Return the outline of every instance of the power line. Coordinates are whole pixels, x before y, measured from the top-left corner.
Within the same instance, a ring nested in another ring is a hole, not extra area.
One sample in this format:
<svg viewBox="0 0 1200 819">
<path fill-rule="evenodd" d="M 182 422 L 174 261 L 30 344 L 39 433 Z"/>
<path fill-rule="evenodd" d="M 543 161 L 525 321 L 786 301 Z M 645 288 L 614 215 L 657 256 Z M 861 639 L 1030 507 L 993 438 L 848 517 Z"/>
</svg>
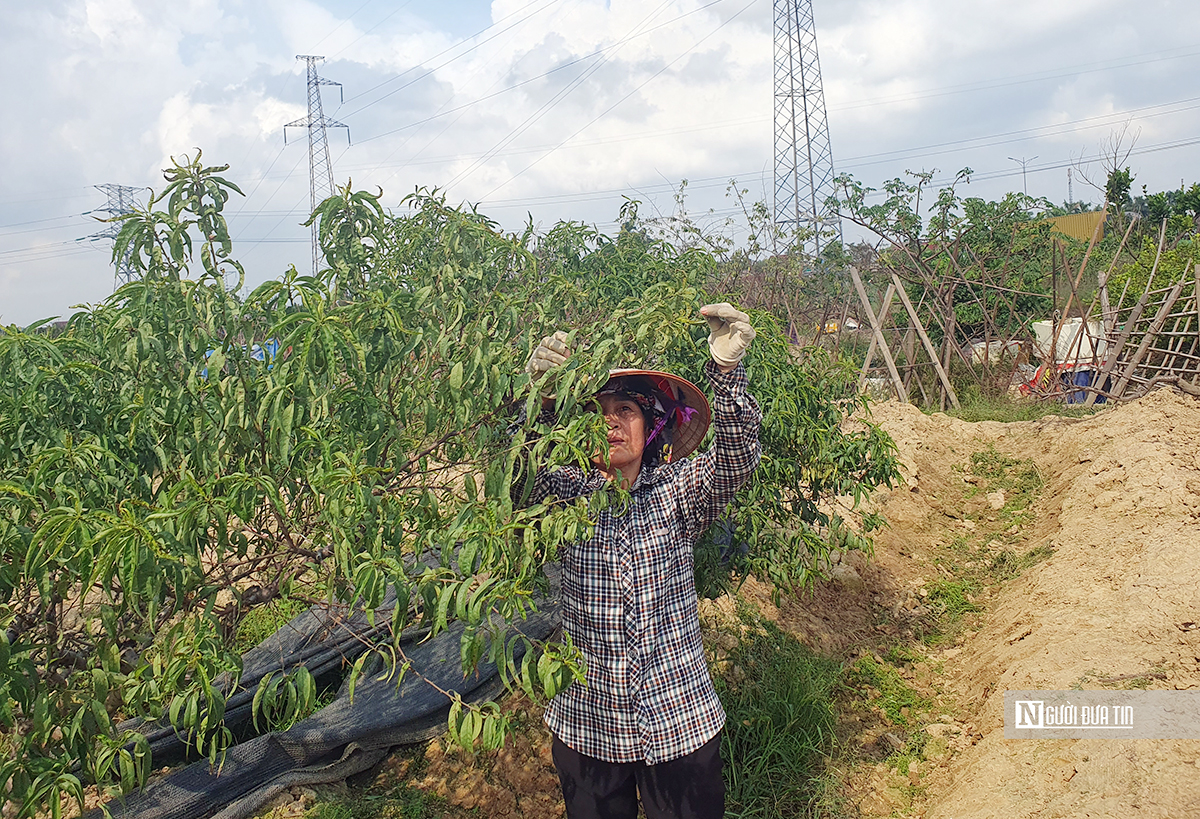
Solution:
<svg viewBox="0 0 1200 819">
<path fill-rule="evenodd" d="M 1029 139 L 1059 135 L 1112 124 L 1113 120 L 1119 120 L 1141 112 L 1200 101 L 1200 96 L 1181 100 L 1119 111 L 1072 121 L 1028 128 L 977 137 L 973 137 L 921 146 L 850 157 L 844 161 L 857 161 L 859 165 L 874 164 L 907 158 L 902 155 L 922 151 L 918 156 L 938 155 L 950 151 L 933 151 L 937 148 L 973 149 L 1025 141 Z M 1200 105 L 1190 105 L 1186 107 L 1146 114 L 1139 118 L 1144 119 L 1196 110 Z M 1083 125 L 1087 123 L 1095 123 L 1081 128 L 1067 126 Z M 1009 136 L 1020 137 L 1015 139 L 1000 139 Z M 875 160 L 871 162 L 861 162 L 868 159 Z M 977 142 L 981 144 L 968 145 Z"/>
<path fill-rule="evenodd" d="M 514 156 L 539 153 L 549 150 L 566 148 L 575 149 L 600 145 L 660 138 L 679 134 L 692 133 L 758 124 L 769 122 L 769 117 L 749 117 L 742 119 L 711 123 L 694 126 L 671 128 L 662 128 L 649 131 L 627 133 L 615 136 L 576 141 L 569 145 L 540 145 L 508 149 L 492 153 L 493 158 L 497 156 Z M 485 152 L 478 153 L 460 153 L 427 158 L 416 161 L 414 157 L 392 165 L 385 162 L 355 166 L 347 166 L 346 170 L 378 170 L 391 167 L 398 168 L 442 164 L 458 160 L 482 157 Z"/>
<path fill-rule="evenodd" d="M 956 140 L 850 157 L 841 160 L 849 170 L 885 162 L 936 155 L 947 151 L 928 152 L 934 148 L 964 149 L 968 150 L 1022 140 L 999 140 L 999 137 L 1028 135 L 1029 138 L 1086 130 L 1078 126 L 1097 127 L 1105 121 L 1150 111 L 1139 118 L 1166 116 L 1200 108 L 1194 104 L 1184 108 L 1169 108 L 1200 100 L 1194 97 L 1114 112 L 1108 114 L 1067 122 Z M 282 180 L 257 210 L 239 210 L 231 216 L 250 220 L 262 216 L 281 216 L 286 217 L 307 215 L 302 206 L 291 210 L 267 210 L 266 206 L 280 192 L 304 157 L 298 157 L 292 169 L 272 177 L 270 172 L 284 152 L 282 148 L 266 171 L 253 178 L 256 184 L 244 201 L 250 202 L 264 181 L 272 178 Z M 631 188 L 623 187 L 513 199 L 480 200 L 493 208 L 523 207 L 528 204 L 561 204 L 627 193 Z M 575 148 L 655 137 L 664 134 L 683 133 L 762 122 L 767 118 L 760 117 L 658 132 L 652 131 L 584 141 L 563 147 Z M 697 190 L 726 184 L 730 178 L 748 178 L 758 175 L 757 171 L 689 179 L 689 188 Z M 77 218 L 79 213 L 3 225 L 1 229 Z M 504 151 L 503 156 L 536 153 L 547 150 L 554 146 L 545 145 Z M 461 155 L 450 155 L 407 164 L 433 164 L 461 157 Z M 643 186 L 646 191 L 670 190 L 674 184 Z M 382 166 L 346 166 L 346 170 L 367 170 Z M 993 178 L 989 175 L 977 174 L 972 178 L 980 180 Z M 24 248 L 0 252 L 6 254 L 26 252 Z M 70 225 L 59 227 L 38 228 L 34 230 L 57 230 Z M 15 236 L 25 231 L 10 231 L 4 236 Z M 916 151 L 926 152 L 909 157 L 902 156 Z M 256 241 L 239 236 L 237 241 Z M 997 140 L 976 145 L 981 140 Z M 1039 165 L 1034 171 L 1049 169 Z M 1035 132 L 1056 129 L 1040 135 Z M 1169 142 L 1162 150 L 1173 147 Z"/>
<path fill-rule="evenodd" d="M 50 231 L 60 231 L 73 228 L 72 224 L 61 224 L 59 225 L 45 225 L 41 227 L 32 228 L 28 228 L 21 230 L 6 230 L 7 226 L 0 226 L 0 230 L 5 230 L 5 232 L 1 236 L 6 237 L 32 233 L 40 233 Z M 16 224 L 36 224 L 50 222 L 60 222 L 67 219 L 75 219 L 84 214 L 70 214 L 70 215 L 37 220 L 29 222 Z"/>
<path fill-rule="evenodd" d="M 442 111 L 391 130 L 360 140 L 361 144 L 404 131 L 468 109 L 483 102 L 549 77 L 554 74 L 621 47 L 628 43 L 724 2 L 726 0 L 713 0 L 708 3 L 651 27 L 625 37 L 594 51 L 560 64 L 542 73 L 525 79 L 450 109 Z"/>
<path fill-rule="evenodd" d="M 392 90 L 378 98 L 344 115 L 349 117 L 379 103 L 436 71 L 476 50 L 512 28 L 521 24 L 559 0 L 549 0 L 527 16 L 496 32 L 487 38 L 471 46 L 464 51 L 429 69 L 422 75 Z M 350 98 L 350 103 L 412 72 L 424 68 L 424 63 L 405 71 L 368 89 L 363 93 Z M 476 37 L 493 28 L 500 22 L 514 16 L 538 1 L 533 0 L 513 13 L 472 35 Z M 429 59 L 433 60 L 452 51 L 472 38 L 467 38 L 450 46 Z"/>
<path fill-rule="evenodd" d="M 1105 153 L 1097 153 L 1092 155 L 1075 157 L 1050 161 L 1028 169 L 1028 174 L 1076 167 L 1105 159 Z M 1161 152 L 1200 144 L 1200 138 L 1188 138 L 1132 149 L 1128 156 L 1134 156 Z M 1015 169 L 1011 170 L 1001 170 L 971 173 L 969 182 L 990 181 L 1018 176 L 1021 172 Z M 956 184 L 956 177 L 948 177 L 932 179 L 928 187 L 934 189 L 940 189 Z M 876 191 L 871 196 L 880 196 L 884 193 Z"/>
<path fill-rule="evenodd" d="M 0 255 L 18 254 L 59 247 L 79 247 L 79 240 L 66 240 L 62 241 L 28 247 L 0 250 Z"/>
<path fill-rule="evenodd" d="M 411 4 L 412 0 L 406 0 L 401 4 L 386 15 L 348 44 L 333 55 L 330 59 L 335 59 L 347 50 L 372 32 L 389 19 Z M 373 0 L 367 0 L 351 17 L 355 16 L 364 7 Z M 321 43 L 331 35 L 327 35 L 327 37 L 322 39 Z"/>
<path fill-rule="evenodd" d="M 731 23 L 752 6 L 758 0 L 751 0 L 744 7 L 721 23 L 713 30 L 634 88 L 629 92 L 555 146 L 513 175 L 507 180 L 494 188 L 485 195 L 489 195 L 504 187 L 562 147 L 569 141 L 605 116 L 701 45 L 727 25 Z"/>
<path fill-rule="evenodd" d="M 448 189 L 470 175 L 487 161 L 538 122 L 551 110 L 603 66 L 619 49 L 604 54 L 545 102 L 532 114 L 500 140 L 482 156 L 444 185 Z M 631 29 L 622 40 L 628 43 L 633 34 L 653 20 L 672 0 L 664 0 L 658 7 L 648 14 Z"/>
<path fill-rule="evenodd" d="M 936 97 L 990 90 L 1065 78 L 1073 78 L 1082 74 L 1095 73 L 1150 64 L 1196 56 L 1200 56 L 1200 51 L 1193 50 L 1182 54 L 1166 55 L 1155 52 L 1147 52 L 1112 61 L 1092 62 L 1043 71 L 1012 75 L 996 79 L 944 86 L 937 86 L 909 94 L 857 99 L 853 103 L 830 107 L 835 111 L 843 111 L 892 103 L 909 102 Z M 1127 61 L 1152 54 L 1156 56 L 1149 59 L 1132 62 Z"/>
<path fill-rule="evenodd" d="M 263 209 L 282 190 L 299 164 L 303 157 L 299 157 L 293 167 L 282 179 L 271 195 L 263 204 Z M 265 234 L 268 236 L 280 227 L 289 216 L 294 215 L 296 211 L 294 210 L 283 211 L 283 217 Z M 261 209 L 253 214 L 249 214 L 246 218 L 254 218 L 266 211 Z M 253 251 L 259 243 L 257 242 L 246 249 L 246 253 Z M 302 201 L 296 204 L 300 205 Z"/>
<path fill-rule="evenodd" d="M 342 20 L 309 50 L 314 50 L 335 34 L 368 5 L 374 0 L 365 0 L 362 4 L 346 18 Z M 407 1 L 404 5 L 408 5 Z"/>
</svg>

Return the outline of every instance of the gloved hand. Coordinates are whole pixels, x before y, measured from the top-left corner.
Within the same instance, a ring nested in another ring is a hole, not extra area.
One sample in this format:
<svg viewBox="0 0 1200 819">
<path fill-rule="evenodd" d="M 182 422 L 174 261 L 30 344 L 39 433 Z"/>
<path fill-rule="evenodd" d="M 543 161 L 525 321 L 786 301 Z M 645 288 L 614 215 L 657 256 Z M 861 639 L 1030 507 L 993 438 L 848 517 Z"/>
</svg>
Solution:
<svg viewBox="0 0 1200 819">
<path fill-rule="evenodd" d="M 750 343 L 756 337 L 756 332 L 749 322 L 749 316 L 727 303 L 704 305 L 699 312 L 708 319 L 710 327 L 710 335 L 708 340 L 711 356 L 718 367 L 727 372 L 733 369 L 744 356 Z"/>
<path fill-rule="evenodd" d="M 525 367 L 526 372 L 536 381 L 552 368 L 562 364 L 570 354 L 570 350 L 567 346 L 568 334 L 562 331 L 557 331 L 551 336 L 544 337 L 531 355 Z"/>
</svg>

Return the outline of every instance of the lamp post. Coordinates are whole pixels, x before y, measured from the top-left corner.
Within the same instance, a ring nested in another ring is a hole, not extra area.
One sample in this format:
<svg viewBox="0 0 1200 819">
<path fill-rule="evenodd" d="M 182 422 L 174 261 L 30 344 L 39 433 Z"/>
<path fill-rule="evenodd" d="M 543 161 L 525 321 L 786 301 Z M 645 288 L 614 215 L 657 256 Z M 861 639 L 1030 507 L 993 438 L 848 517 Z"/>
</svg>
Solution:
<svg viewBox="0 0 1200 819">
<path fill-rule="evenodd" d="M 1027 163 L 1037 159 L 1039 157 L 1035 155 L 1035 156 L 1027 159 L 1023 157 L 1020 160 L 1010 156 L 1009 159 L 1020 164 L 1022 168 L 1023 191 L 1026 196 L 1028 196 L 1026 176 L 1026 167 Z"/>
</svg>

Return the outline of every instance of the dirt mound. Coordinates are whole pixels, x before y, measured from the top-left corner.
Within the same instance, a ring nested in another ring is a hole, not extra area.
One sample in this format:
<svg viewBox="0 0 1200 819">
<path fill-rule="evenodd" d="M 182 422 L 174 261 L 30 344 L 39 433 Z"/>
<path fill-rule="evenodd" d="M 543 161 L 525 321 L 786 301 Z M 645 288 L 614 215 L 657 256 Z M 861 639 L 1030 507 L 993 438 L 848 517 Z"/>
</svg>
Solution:
<svg viewBox="0 0 1200 819">
<path fill-rule="evenodd" d="M 877 555 L 871 562 L 849 561 L 810 600 L 787 604 L 775 615 L 817 647 L 842 650 L 877 632 L 905 634 L 905 614 L 921 607 L 928 588 L 946 571 L 928 558 L 933 549 L 996 518 L 1006 503 L 1003 492 L 971 495 L 963 463 L 982 450 L 1033 463 L 1044 485 L 1030 516 L 999 535 L 1021 540 L 1021 548 L 1045 557 L 1002 584 L 986 599 L 978 630 L 961 635 L 957 646 L 929 651 L 946 695 L 957 702 L 957 718 L 927 732 L 964 738 L 920 780 L 917 797 L 902 806 L 883 798 L 857 800 L 864 815 L 886 815 L 899 808 L 913 815 L 959 819 L 1105 816 L 1200 817 L 1200 741 L 1004 740 L 1003 731 L 1004 690 L 1134 687 L 1189 689 L 1200 686 L 1200 401 L 1163 390 L 1085 419 L 1046 418 L 1032 423 L 967 423 L 939 414 L 927 417 L 911 406 L 891 403 L 876 407 L 875 418 L 895 439 L 904 468 L 904 484 L 876 498 L 891 527 L 877 539 Z"/>
</svg>

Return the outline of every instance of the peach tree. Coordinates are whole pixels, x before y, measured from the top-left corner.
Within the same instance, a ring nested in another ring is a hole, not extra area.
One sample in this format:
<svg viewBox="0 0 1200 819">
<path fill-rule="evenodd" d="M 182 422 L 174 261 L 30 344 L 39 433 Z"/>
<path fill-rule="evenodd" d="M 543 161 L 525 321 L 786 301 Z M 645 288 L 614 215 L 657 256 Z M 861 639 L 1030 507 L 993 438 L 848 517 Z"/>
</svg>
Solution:
<svg viewBox="0 0 1200 819">
<path fill-rule="evenodd" d="M 676 370 L 700 382 L 707 329 L 696 313 L 721 273 L 712 254 L 650 238 L 631 211 L 616 238 L 574 222 L 509 236 L 474 209 L 450 207 L 435 191 L 417 191 L 392 215 L 375 194 L 344 188 L 315 211 L 325 264 L 316 276 L 287 272 L 246 293 L 222 209 L 237 187 L 195 156 L 166 171 L 167 186 L 143 208 L 122 218 L 114 256 L 127 256 L 141 278 L 71 317 L 61 332 L 44 323 L 0 332 L 0 763 L 5 792 L 26 816 L 80 798 L 87 783 L 126 792 L 144 783 L 153 762 L 144 736 L 119 726 L 127 718 L 168 719 L 196 754 L 218 760 L 234 738 L 222 719 L 229 689 L 217 683 L 241 672 L 232 637 L 248 613 L 283 599 L 376 611 L 392 595 L 392 635 L 414 622 L 438 632 L 463 620 L 461 657 L 468 668 L 486 657 L 496 662 L 509 685 L 545 699 L 582 674 L 568 637 L 532 647 L 520 662 L 497 623 L 526 615 L 546 585 L 542 565 L 588 532 L 596 508 L 622 500 L 615 491 L 570 503 L 521 504 L 518 488 L 536 466 L 586 462 L 604 437 L 586 397 L 614 366 L 652 366 Z M 766 409 L 763 463 L 725 522 L 726 545 L 706 540 L 702 587 L 716 593 L 734 577 L 757 572 L 787 589 L 817 575 L 831 548 L 867 548 L 871 524 L 856 503 L 896 474 L 891 442 L 874 426 L 848 427 L 846 417 L 865 408 L 845 364 L 791 346 L 770 311 L 757 311 L 760 333 L 749 358 L 752 388 Z M 557 377 L 552 421 L 522 366 L 541 335 L 567 328 L 578 352 Z M 449 728 L 464 743 L 498 744 L 508 729 L 498 707 L 453 701 Z M 301 669 L 255 702 L 264 721 L 288 719 L 314 706 L 314 680 Z M 369 653 L 382 654 L 399 675 L 409 669 L 398 638 L 367 653 L 347 673 L 359 674 Z"/>
</svg>

